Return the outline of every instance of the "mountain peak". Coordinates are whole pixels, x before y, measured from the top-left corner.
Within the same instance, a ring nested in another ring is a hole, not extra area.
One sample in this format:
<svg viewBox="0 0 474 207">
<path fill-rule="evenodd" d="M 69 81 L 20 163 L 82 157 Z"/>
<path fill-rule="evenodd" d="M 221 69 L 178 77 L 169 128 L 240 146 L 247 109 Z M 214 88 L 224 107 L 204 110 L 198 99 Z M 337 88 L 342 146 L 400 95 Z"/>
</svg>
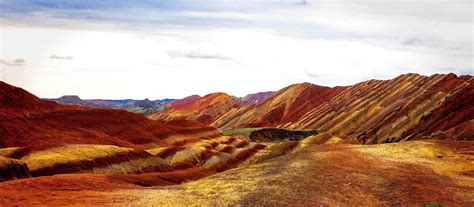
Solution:
<svg viewBox="0 0 474 207">
<path fill-rule="evenodd" d="M 253 104 L 260 103 L 264 101 L 274 94 L 274 92 L 272 91 L 269 91 L 265 92 L 261 92 L 250 94 L 247 95 L 241 98 L 242 102 L 243 102 L 246 104 Z"/>
<path fill-rule="evenodd" d="M 63 96 L 62 96 L 58 99 L 63 100 L 75 100 L 82 101 L 82 100 L 79 96 L 75 95 L 65 95 Z"/>
</svg>

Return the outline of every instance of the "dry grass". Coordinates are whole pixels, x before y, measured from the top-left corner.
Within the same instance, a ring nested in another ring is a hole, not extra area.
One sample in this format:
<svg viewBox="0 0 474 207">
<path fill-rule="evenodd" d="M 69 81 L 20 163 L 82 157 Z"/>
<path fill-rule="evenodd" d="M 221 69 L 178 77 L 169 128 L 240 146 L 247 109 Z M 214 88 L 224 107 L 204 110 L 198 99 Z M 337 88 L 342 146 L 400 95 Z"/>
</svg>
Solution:
<svg viewBox="0 0 474 207">
<path fill-rule="evenodd" d="M 454 144 L 443 145 L 444 142 L 402 142 L 395 145 L 389 144 L 377 145 L 377 147 L 368 146 L 364 148 L 362 147 L 356 149 L 384 159 L 392 161 L 401 160 L 408 163 L 412 163 L 425 166 L 437 173 L 451 177 L 458 182 L 462 182 L 465 184 L 469 184 L 474 188 L 474 180 L 470 177 L 463 176 L 463 172 L 469 173 L 474 172 L 474 149 L 468 148 L 461 151 L 461 150 L 455 148 L 456 145 L 472 145 L 472 142 L 457 142 Z"/>
<path fill-rule="evenodd" d="M 85 160 L 93 160 L 97 158 L 104 157 L 110 157 L 120 153 L 125 153 L 133 151 L 133 149 L 120 147 L 109 145 L 69 145 L 67 146 L 52 148 L 47 150 L 34 152 L 22 158 L 21 160 L 28 164 L 29 168 L 33 171 L 42 168 L 52 167 L 57 164 L 71 163 L 80 161 Z"/>
<path fill-rule="evenodd" d="M 11 158 L 14 157 L 15 153 L 22 148 L 18 147 L 10 147 L 8 148 L 0 148 L 0 156 Z"/>
<path fill-rule="evenodd" d="M 250 163 L 258 163 L 266 161 L 270 159 L 284 155 L 290 153 L 292 153 L 294 149 L 298 146 L 299 142 L 291 141 L 287 142 L 271 143 L 260 143 L 265 145 L 265 148 L 256 153 L 252 158 L 251 157 Z"/>
<path fill-rule="evenodd" d="M 145 192 L 141 198 L 130 203 L 134 205 L 201 205 L 205 206 L 234 205 L 270 206 L 279 205 L 314 205 L 323 204 L 332 206 L 347 205 L 422 205 L 436 202 L 443 205 L 468 206 L 474 203 L 473 192 L 474 194 L 473 176 L 464 176 L 463 182 L 457 182 L 458 177 L 454 177 L 444 171 L 435 172 L 431 170 L 439 166 L 470 165 L 474 155 L 448 147 L 440 147 L 437 143 L 416 142 L 366 146 L 342 145 L 323 145 L 310 148 L 302 152 L 273 159 L 263 163 L 243 168 L 235 169 L 178 187 L 171 187 Z M 452 153 L 452 157 L 447 159 L 438 157 L 438 153 Z M 468 149 L 473 150 L 474 145 L 467 141 Z M 465 168 L 457 173 L 470 172 L 470 168 Z"/>
<path fill-rule="evenodd" d="M 168 163 L 158 156 L 154 156 L 144 151 L 107 145 L 69 145 L 61 147 L 51 148 L 40 151 L 32 152 L 21 159 L 29 165 L 32 176 L 41 176 L 72 173 L 95 173 L 128 174 L 154 172 L 161 172 L 170 170 Z"/>
<path fill-rule="evenodd" d="M 200 166 L 207 162 L 213 155 L 219 155 L 213 159 L 212 163 L 220 163 L 219 169 L 226 169 L 235 166 L 235 163 L 241 162 L 247 159 L 259 149 L 253 149 L 254 145 L 249 145 L 244 142 L 239 142 L 234 137 L 224 136 L 218 136 L 210 139 L 206 139 L 186 146 L 177 146 L 153 148 L 143 151 L 109 145 L 69 145 L 58 147 L 48 148 L 37 151 L 33 151 L 21 158 L 21 160 L 27 163 L 33 176 L 39 176 L 70 173 L 137 173 L 158 172 L 181 169 L 186 169 Z M 235 157 L 231 161 L 225 157 L 219 156 L 221 153 L 230 153 L 234 150 L 233 143 L 249 148 L 248 151 Z M 217 160 L 222 158 L 226 160 L 221 161 Z"/>
<path fill-rule="evenodd" d="M 144 150 L 147 152 L 151 154 L 152 155 L 156 156 L 163 153 L 169 149 L 169 147 L 158 147 L 160 148 L 155 148 Z"/>
</svg>

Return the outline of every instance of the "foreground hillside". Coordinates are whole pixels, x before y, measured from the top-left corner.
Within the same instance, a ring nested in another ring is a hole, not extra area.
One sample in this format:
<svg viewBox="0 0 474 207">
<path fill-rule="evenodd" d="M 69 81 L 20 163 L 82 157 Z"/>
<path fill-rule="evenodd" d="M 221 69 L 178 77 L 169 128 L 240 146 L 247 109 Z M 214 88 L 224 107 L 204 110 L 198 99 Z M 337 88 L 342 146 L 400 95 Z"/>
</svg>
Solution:
<svg viewBox="0 0 474 207">
<path fill-rule="evenodd" d="M 65 175 L 22 180 L 0 183 L 1 205 L 13 204 L 26 205 L 38 204 L 45 205 L 91 205 L 120 206 L 133 205 L 146 206 L 169 205 L 311 205 L 325 204 L 330 205 L 424 205 L 471 206 L 474 202 L 474 173 L 473 156 L 474 146 L 471 142 L 449 141 L 435 141 L 427 142 L 413 141 L 400 143 L 364 146 L 360 145 L 318 145 L 296 153 L 268 160 L 246 167 L 231 170 L 203 179 L 175 186 L 143 187 L 118 176 L 113 177 L 100 175 L 91 176 L 79 175 Z M 173 179 L 171 175 L 155 175 L 162 178 Z"/>
</svg>

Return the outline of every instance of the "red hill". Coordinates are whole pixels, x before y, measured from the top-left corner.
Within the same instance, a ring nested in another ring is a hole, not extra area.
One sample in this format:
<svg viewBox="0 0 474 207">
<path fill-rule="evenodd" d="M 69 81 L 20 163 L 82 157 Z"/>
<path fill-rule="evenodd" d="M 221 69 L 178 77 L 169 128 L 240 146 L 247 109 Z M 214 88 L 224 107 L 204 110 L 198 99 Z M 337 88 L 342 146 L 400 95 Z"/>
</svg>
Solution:
<svg viewBox="0 0 474 207">
<path fill-rule="evenodd" d="M 190 134 L 201 132 L 213 131 L 218 134 L 214 128 L 191 123 L 180 122 L 172 123 L 152 121 L 143 116 L 119 110 L 85 108 L 77 106 L 64 106 L 48 101 L 44 101 L 22 89 L 0 82 L 0 147 L 31 146 L 37 147 L 42 146 L 73 144 L 107 144 L 142 149 L 154 147 L 158 145 L 171 145 L 166 138 L 172 136 Z"/>
</svg>

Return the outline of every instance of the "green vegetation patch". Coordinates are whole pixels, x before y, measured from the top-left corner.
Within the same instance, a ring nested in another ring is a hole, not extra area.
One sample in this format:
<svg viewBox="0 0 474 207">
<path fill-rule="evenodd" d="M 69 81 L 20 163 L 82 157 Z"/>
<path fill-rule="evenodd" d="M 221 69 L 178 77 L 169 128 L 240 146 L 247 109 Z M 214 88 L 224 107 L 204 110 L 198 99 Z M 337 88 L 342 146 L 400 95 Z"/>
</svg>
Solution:
<svg viewBox="0 0 474 207">
<path fill-rule="evenodd" d="M 238 128 L 234 129 L 231 129 L 223 131 L 223 134 L 226 135 L 230 136 L 235 135 L 242 135 L 249 136 L 252 132 L 263 129 L 264 128 Z"/>
<path fill-rule="evenodd" d="M 317 130 L 311 129 L 298 130 L 294 130 L 279 128 L 240 128 L 234 129 L 227 130 L 222 133 L 229 136 L 238 135 L 243 135 L 249 138 L 253 141 L 258 142 L 277 142 L 294 141 L 298 141 L 310 136 L 318 134 Z"/>
<path fill-rule="evenodd" d="M 424 207 L 442 207 L 442 205 L 436 202 L 433 203 L 425 204 Z"/>
</svg>

